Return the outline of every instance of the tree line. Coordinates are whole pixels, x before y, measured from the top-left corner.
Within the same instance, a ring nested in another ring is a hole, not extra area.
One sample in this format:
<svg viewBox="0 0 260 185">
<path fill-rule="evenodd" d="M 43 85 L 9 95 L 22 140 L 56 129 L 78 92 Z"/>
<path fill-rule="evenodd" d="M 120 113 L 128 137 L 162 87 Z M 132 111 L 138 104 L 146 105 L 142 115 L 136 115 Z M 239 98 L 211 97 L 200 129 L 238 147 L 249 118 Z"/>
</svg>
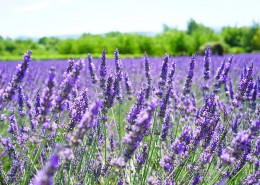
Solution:
<svg viewBox="0 0 260 185">
<path fill-rule="evenodd" d="M 135 33 L 129 33 L 111 32 L 104 34 L 84 34 L 76 39 L 61 39 L 54 37 L 43 37 L 37 40 L 37 41 L 29 39 L 18 39 L 4 38 L 0 36 L 0 55 L 20 55 L 29 49 L 33 50 L 37 55 L 60 54 L 75 54 L 100 53 L 104 47 L 108 53 L 113 53 L 114 49 L 118 48 L 121 54 L 140 54 L 146 52 L 151 56 L 161 56 L 165 51 L 174 56 L 183 55 L 190 55 L 195 52 L 200 53 L 204 51 L 206 45 L 211 45 L 213 53 L 221 55 L 224 53 L 232 53 L 255 52 L 260 51 L 260 25 L 254 22 L 251 26 L 237 27 L 225 26 L 218 32 L 211 28 L 199 23 L 194 20 L 189 20 L 186 31 L 172 28 L 167 25 L 163 25 L 163 32 L 157 34 L 153 36 Z"/>
</svg>

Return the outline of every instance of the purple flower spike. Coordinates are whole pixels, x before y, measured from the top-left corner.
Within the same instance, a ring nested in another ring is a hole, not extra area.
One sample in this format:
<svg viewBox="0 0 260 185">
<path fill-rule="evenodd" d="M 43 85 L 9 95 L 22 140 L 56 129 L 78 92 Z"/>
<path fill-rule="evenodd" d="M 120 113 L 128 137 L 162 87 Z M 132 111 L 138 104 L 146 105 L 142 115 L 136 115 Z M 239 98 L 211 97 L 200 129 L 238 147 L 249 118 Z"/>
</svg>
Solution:
<svg viewBox="0 0 260 185">
<path fill-rule="evenodd" d="M 106 51 L 104 48 L 102 52 L 101 62 L 99 70 L 100 76 L 100 86 L 103 90 L 105 89 L 106 79 L 107 72 L 106 59 Z"/>
<path fill-rule="evenodd" d="M 57 151 L 53 152 L 55 153 L 52 153 L 47 163 L 42 170 L 38 171 L 36 176 L 34 180 L 34 185 L 53 185 L 54 183 L 54 176 L 58 168 L 59 164 L 59 155 Z"/>
<path fill-rule="evenodd" d="M 93 62 L 92 57 L 89 53 L 88 55 L 89 69 L 92 81 L 92 84 L 96 84 L 97 80 L 96 74 L 95 71 L 95 67 Z"/>
<path fill-rule="evenodd" d="M 184 86 L 183 93 L 185 95 L 190 93 L 191 91 L 191 87 L 192 79 L 194 74 L 193 72 L 195 65 L 195 55 L 193 55 L 190 62 L 190 65 L 186 81 Z"/>
<path fill-rule="evenodd" d="M 25 76 L 26 71 L 27 72 L 29 64 L 31 59 L 32 51 L 28 50 L 24 55 L 24 58 L 21 64 L 18 64 L 16 69 L 17 69 L 15 74 L 13 76 L 11 81 L 7 86 L 4 91 L 2 97 L 0 97 L 3 101 L 7 102 L 11 100 L 15 93 L 15 91 L 21 83 Z M 1 100 L 0 103 L 1 105 Z"/>
<path fill-rule="evenodd" d="M 167 52 L 165 55 L 164 61 L 163 59 L 162 63 L 160 77 L 160 79 L 158 83 L 158 89 L 157 96 L 161 98 L 163 94 L 163 90 L 164 91 L 167 79 L 168 70 L 169 56 Z"/>
<path fill-rule="evenodd" d="M 100 106 L 101 108 L 101 103 L 99 102 L 94 102 L 96 103 L 92 104 L 90 108 L 86 111 L 81 120 L 77 128 L 72 134 L 70 138 L 70 141 L 71 145 L 75 147 L 79 145 L 82 141 L 87 132 L 94 126 L 99 122 L 96 121 L 98 121 L 97 117 L 99 112 Z"/>
<path fill-rule="evenodd" d="M 211 56 L 210 58 L 211 52 L 210 47 L 208 46 L 205 51 L 204 64 L 204 69 L 203 73 L 204 75 L 204 79 L 207 81 L 210 77 L 210 67 L 209 67 L 211 60 Z"/>
<path fill-rule="evenodd" d="M 152 81 L 150 69 L 150 62 L 149 62 L 147 53 L 145 51 L 144 58 L 145 64 L 145 68 L 146 84 L 146 88 L 145 92 L 146 90 L 146 96 L 145 94 L 146 99 L 149 99 L 152 88 Z"/>
<path fill-rule="evenodd" d="M 137 119 L 135 124 L 131 126 L 131 131 L 127 132 L 123 138 L 123 142 L 126 146 L 123 153 L 124 155 L 125 162 L 127 162 L 132 156 L 134 152 L 137 148 L 147 133 L 150 127 L 153 114 L 157 104 L 155 101 L 152 101 L 149 106 L 148 110 L 144 110 L 142 111 Z"/>
</svg>

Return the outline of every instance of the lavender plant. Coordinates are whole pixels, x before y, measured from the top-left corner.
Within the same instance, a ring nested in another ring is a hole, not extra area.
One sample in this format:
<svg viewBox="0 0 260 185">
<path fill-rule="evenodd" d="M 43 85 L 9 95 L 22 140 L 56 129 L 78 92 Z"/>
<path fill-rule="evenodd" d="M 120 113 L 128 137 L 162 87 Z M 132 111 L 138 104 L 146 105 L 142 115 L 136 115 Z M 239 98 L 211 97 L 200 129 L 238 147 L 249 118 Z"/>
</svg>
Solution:
<svg viewBox="0 0 260 185">
<path fill-rule="evenodd" d="M 87 55 L 88 68 L 84 68 L 83 58 L 79 60 L 70 58 L 68 62 L 60 61 L 37 61 L 31 60 L 31 51 L 26 52 L 22 62 L 1 62 L 0 88 L 0 122 L 1 126 L 0 135 L 0 184 L 143 184 L 164 184 L 168 185 L 177 184 L 228 184 L 259 184 L 260 124 L 259 77 L 260 65 L 260 54 L 243 54 L 223 57 L 210 54 L 210 48 L 206 48 L 205 56 L 175 57 L 171 64 L 167 52 L 163 59 L 150 57 L 145 53 L 143 59 L 120 58 L 118 48 L 114 52 L 114 58 L 110 59 L 104 49 L 100 60 Z M 204 84 L 206 88 L 202 94 L 201 88 Z M 100 68 L 95 69 L 94 64 Z M 26 72 L 30 67 L 30 73 Z"/>
</svg>

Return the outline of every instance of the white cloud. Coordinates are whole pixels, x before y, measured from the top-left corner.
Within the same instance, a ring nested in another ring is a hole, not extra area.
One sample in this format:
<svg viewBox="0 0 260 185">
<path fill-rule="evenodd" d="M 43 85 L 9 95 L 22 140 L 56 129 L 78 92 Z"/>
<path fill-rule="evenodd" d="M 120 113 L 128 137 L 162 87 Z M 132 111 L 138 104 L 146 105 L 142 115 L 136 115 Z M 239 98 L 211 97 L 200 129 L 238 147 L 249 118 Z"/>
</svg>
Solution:
<svg viewBox="0 0 260 185">
<path fill-rule="evenodd" d="M 35 3 L 19 7 L 18 7 L 14 10 L 17 12 L 31 12 L 41 10 L 46 8 L 51 5 L 51 1 L 41 1 L 36 3 Z"/>
</svg>

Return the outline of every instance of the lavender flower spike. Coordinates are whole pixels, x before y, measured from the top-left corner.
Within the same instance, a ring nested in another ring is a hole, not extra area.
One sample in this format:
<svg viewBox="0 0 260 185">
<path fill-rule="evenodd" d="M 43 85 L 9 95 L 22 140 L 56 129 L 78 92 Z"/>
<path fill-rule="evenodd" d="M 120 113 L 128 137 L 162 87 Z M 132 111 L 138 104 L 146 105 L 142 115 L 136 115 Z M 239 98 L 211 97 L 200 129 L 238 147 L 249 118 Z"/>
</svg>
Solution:
<svg viewBox="0 0 260 185">
<path fill-rule="evenodd" d="M 72 71 L 72 72 L 67 75 L 66 76 L 64 80 L 61 84 L 61 87 L 57 94 L 55 98 L 52 102 L 53 106 L 53 111 L 61 111 L 65 109 L 65 102 L 69 94 L 74 86 L 77 82 L 79 78 L 80 72 L 83 67 L 84 64 L 82 60 L 80 60 L 75 64 L 75 68 Z"/>
<path fill-rule="evenodd" d="M 100 102 L 95 102 L 95 103 L 91 105 L 90 109 L 86 111 L 81 120 L 77 128 L 72 134 L 70 138 L 70 141 L 71 145 L 76 147 L 77 146 L 81 143 L 84 137 L 89 130 L 90 129 L 97 124 L 97 116 L 99 112 L 100 106 L 101 106 Z"/>
<path fill-rule="evenodd" d="M 184 96 L 185 95 L 190 93 L 191 91 L 191 86 L 192 80 L 194 73 L 193 71 L 195 66 L 195 55 L 192 55 L 192 58 L 190 62 L 190 65 L 187 77 L 183 91 Z"/>
<path fill-rule="evenodd" d="M 176 64 L 174 60 L 172 63 L 172 68 L 171 66 L 170 72 L 168 78 L 167 85 L 171 87 L 173 86 L 172 82 L 173 84 L 173 77 L 175 73 Z"/>
<path fill-rule="evenodd" d="M 52 153 L 46 165 L 42 170 L 38 171 L 38 172 L 34 180 L 34 185 L 53 185 L 54 183 L 54 176 L 58 168 L 59 164 L 59 159 L 60 157 L 57 151 L 53 152 L 55 153 Z"/>
<path fill-rule="evenodd" d="M 42 118 L 41 118 L 44 122 L 46 115 L 50 112 L 52 104 L 51 99 L 52 96 L 54 92 L 54 87 L 56 86 L 57 82 L 55 78 L 55 68 L 53 67 L 51 67 L 49 71 L 49 75 L 46 81 L 45 82 L 46 87 L 44 89 L 41 97 L 41 101 L 40 104 L 42 105 L 42 109 L 41 114 Z"/>
<path fill-rule="evenodd" d="M 223 72 L 225 66 L 226 60 L 226 59 L 225 57 L 221 64 L 219 68 L 217 70 L 216 74 L 215 79 L 218 80 L 220 79 L 221 75 Z"/>
<path fill-rule="evenodd" d="M 24 78 L 25 76 L 25 74 L 28 68 L 29 63 L 30 63 L 32 51 L 28 50 L 24 55 L 24 59 L 23 59 L 22 63 L 17 65 L 17 69 L 16 74 L 13 75 L 11 82 L 9 82 L 9 83 L 5 89 L 1 98 L 4 100 L 2 101 L 10 101 L 15 93 L 15 91 L 18 87 Z"/>
<path fill-rule="evenodd" d="M 131 94 L 132 96 L 132 84 L 129 80 L 129 77 L 127 73 L 125 73 L 124 77 L 125 81 L 125 85 L 127 93 L 127 95 L 129 95 L 128 99 L 129 97 L 130 101 L 132 98 Z"/>
<path fill-rule="evenodd" d="M 107 72 L 106 59 L 106 51 L 104 48 L 102 52 L 101 62 L 99 70 L 100 74 L 100 86 L 103 90 L 105 89 L 106 79 Z"/>
<path fill-rule="evenodd" d="M 147 82 L 146 85 L 146 99 L 148 99 L 150 95 L 150 93 L 152 89 L 152 81 L 150 69 L 150 64 L 148 58 L 148 54 L 147 56 L 146 51 L 144 55 L 145 67 L 145 74 Z"/>
<path fill-rule="evenodd" d="M 125 135 L 123 138 L 123 142 L 126 146 L 123 153 L 125 162 L 127 162 L 132 156 L 134 152 L 137 148 L 145 136 L 145 135 L 148 131 L 150 127 L 154 111 L 157 105 L 158 104 L 154 101 L 152 101 L 149 106 L 148 110 L 143 110 L 140 114 L 137 120 L 135 125 L 132 125 L 131 131 L 126 134 Z"/>
<path fill-rule="evenodd" d="M 224 70 L 223 71 L 219 80 L 220 83 L 222 84 L 226 83 L 226 82 L 228 78 L 228 74 L 233 60 L 233 56 L 232 55 L 229 59 L 227 64 L 226 65 Z"/>
<path fill-rule="evenodd" d="M 209 46 L 208 46 L 205 51 L 204 64 L 204 70 L 203 75 L 204 73 L 204 79 L 207 81 L 210 77 L 210 68 L 209 66 L 211 61 L 211 57 L 210 56 L 211 52 Z"/>
<path fill-rule="evenodd" d="M 158 97 L 162 98 L 160 97 L 162 97 L 165 86 L 167 80 L 168 68 L 169 56 L 167 52 L 165 55 L 164 61 L 163 59 L 162 63 L 160 77 L 160 79 L 158 83 L 158 91 L 157 93 Z"/>
<path fill-rule="evenodd" d="M 116 49 L 114 53 L 114 56 L 116 69 L 116 73 L 119 73 L 119 81 L 121 81 L 122 77 L 122 65 L 121 60 L 119 56 L 119 52 L 117 48 Z"/>
<path fill-rule="evenodd" d="M 66 72 L 64 73 L 64 77 L 65 76 L 71 72 L 72 72 L 75 62 L 74 58 L 71 57 L 68 62 L 68 66 Z"/>
<path fill-rule="evenodd" d="M 95 66 L 94 66 L 92 58 L 90 54 L 88 54 L 89 69 L 92 81 L 92 84 L 96 84 L 97 80 L 97 78 L 95 72 Z"/>
</svg>

